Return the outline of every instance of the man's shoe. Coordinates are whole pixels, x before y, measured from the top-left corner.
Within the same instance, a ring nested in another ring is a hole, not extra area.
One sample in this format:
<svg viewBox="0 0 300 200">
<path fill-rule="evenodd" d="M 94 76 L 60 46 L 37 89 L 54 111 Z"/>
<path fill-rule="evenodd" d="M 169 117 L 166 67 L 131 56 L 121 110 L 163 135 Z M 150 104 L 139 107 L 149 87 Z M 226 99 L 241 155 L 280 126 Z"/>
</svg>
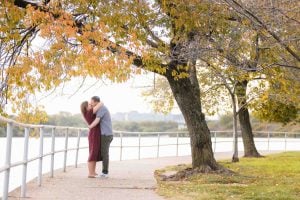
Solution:
<svg viewBox="0 0 300 200">
<path fill-rule="evenodd" d="M 110 176 L 108 174 L 102 173 L 101 176 L 101 178 L 108 178 Z"/>
</svg>

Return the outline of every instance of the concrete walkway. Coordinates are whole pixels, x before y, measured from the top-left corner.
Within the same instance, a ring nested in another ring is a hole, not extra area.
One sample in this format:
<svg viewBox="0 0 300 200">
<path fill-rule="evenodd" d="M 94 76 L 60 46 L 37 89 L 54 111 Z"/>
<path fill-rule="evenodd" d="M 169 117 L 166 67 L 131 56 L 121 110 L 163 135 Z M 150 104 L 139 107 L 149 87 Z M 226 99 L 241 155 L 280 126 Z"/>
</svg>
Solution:
<svg viewBox="0 0 300 200">
<path fill-rule="evenodd" d="M 36 179 L 27 184 L 27 198 L 34 200 L 42 200 L 46 199 L 57 200 L 97 200 L 101 199 L 108 200 L 141 200 L 160 200 L 164 198 L 155 193 L 156 186 L 156 182 L 152 173 L 157 169 L 159 169 L 171 165 L 175 165 L 185 163 L 191 163 L 191 156 L 185 156 L 183 157 L 167 157 L 156 159 L 148 159 L 125 161 L 115 161 L 110 163 L 110 177 L 106 179 L 98 178 L 87 178 L 87 168 L 86 164 L 82 164 L 78 168 L 70 167 L 67 169 L 67 173 L 64 173 L 60 170 L 56 171 L 54 178 L 49 178 L 48 175 L 44 175 L 41 188 L 37 186 Z M 215 153 L 215 159 L 222 159 L 231 158 L 232 153 Z M 13 191 L 9 194 L 9 199 L 20 199 L 20 188 Z M 100 167 L 99 163 L 97 167 L 99 172 L 101 167 Z"/>
</svg>

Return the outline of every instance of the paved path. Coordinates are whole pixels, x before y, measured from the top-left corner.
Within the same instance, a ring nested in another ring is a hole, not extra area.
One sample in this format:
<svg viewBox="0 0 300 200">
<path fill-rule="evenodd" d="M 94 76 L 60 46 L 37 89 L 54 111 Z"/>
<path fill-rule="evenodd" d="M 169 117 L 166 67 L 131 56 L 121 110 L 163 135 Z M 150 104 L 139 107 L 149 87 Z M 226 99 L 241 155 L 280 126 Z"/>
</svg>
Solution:
<svg viewBox="0 0 300 200">
<path fill-rule="evenodd" d="M 162 168 L 166 166 L 184 163 L 191 163 L 191 156 L 185 156 L 183 157 L 167 157 L 156 159 L 148 159 L 125 161 L 115 161 L 110 163 L 110 177 L 107 179 L 96 178 L 92 179 L 87 177 L 87 168 L 85 164 L 80 165 L 78 168 L 70 167 L 67 169 L 67 173 L 64 173 L 60 170 L 56 171 L 54 178 L 50 178 L 46 175 L 44 175 L 41 188 L 37 186 L 36 180 L 29 182 L 27 188 L 27 197 L 31 200 L 82 200 L 98 200 L 102 199 L 107 200 L 159 200 L 164 199 L 155 193 L 156 186 L 156 182 L 152 173 L 157 169 Z M 231 158 L 232 153 L 218 153 L 214 155 L 216 159 L 220 159 Z M 9 199 L 20 199 L 20 189 L 17 189 L 9 194 Z"/>
</svg>

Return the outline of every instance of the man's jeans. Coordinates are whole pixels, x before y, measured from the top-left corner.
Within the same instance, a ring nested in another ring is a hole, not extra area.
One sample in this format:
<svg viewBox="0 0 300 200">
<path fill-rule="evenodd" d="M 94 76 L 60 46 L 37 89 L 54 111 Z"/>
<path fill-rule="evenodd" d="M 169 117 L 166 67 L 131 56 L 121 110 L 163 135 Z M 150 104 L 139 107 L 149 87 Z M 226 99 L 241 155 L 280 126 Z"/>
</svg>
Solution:
<svg viewBox="0 0 300 200">
<path fill-rule="evenodd" d="M 108 174 L 109 160 L 109 148 L 111 143 L 113 139 L 113 136 L 112 135 L 108 136 L 104 135 L 101 135 L 101 155 L 103 160 L 102 165 L 102 173 L 107 174 Z"/>
</svg>

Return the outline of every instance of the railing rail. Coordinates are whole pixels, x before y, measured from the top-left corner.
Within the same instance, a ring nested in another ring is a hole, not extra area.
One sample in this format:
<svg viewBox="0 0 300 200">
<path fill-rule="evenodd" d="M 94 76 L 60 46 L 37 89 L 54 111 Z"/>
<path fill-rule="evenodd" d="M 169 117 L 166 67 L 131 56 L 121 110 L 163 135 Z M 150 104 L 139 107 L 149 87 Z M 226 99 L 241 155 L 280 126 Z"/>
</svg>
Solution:
<svg viewBox="0 0 300 200">
<path fill-rule="evenodd" d="M 12 167 L 22 166 L 21 198 L 25 198 L 26 196 L 27 167 L 30 162 L 38 160 L 38 176 L 37 174 L 38 185 L 41 187 L 42 183 L 43 161 L 45 156 L 50 156 L 51 159 L 50 164 L 50 177 L 54 177 L 54 172 L 55 154 L 59 153 L 63 153 L 64 158 L 63 159 L 62 168 L 64 172 L 66 171 L 67 161 L 67 156 L 69 151 L 76 151 L 74 167 L 78 167 L 78 158 L 79 150 L 89 148 L 80 146 L 80 140 L 82 136 L 82 132 L 89 130 L 86 128 L 59 126 L 45 125 L 36 125 L 20 123 L 10 119 L 0 116 L 0 122 L 3 122 L 7 124 L 6 129 L 6 153 L 4 166 L 0 166 L 0 173 L 4 172 L 2 200 L 6 200 L 8 198 L 9 186 L 10 171 Z M 137 148 L 138 154 L 137 158 L 141 160 L 141 148 L 151 147 L 156 148 L 156 157 L 160 157 L 160 148 L 168 146 L 176 146 L 176 156 L 179 156 L 179 146 L 191 144 L 189 142 L 179 143 L 179 138 L 188 136 L 188 131 L 174 132 L 138 132 L 118 131 L 114 131 L 114 135 L 120 137 L 120 144 L 115 146 L 110 146 L 113 148 L 120 148 L 120 160 L 123 160 L 123 148 Z M 13 127 L 19 127 L 24 128 L 24 137 L 23 160 L 17 162 L 11 163 L 12 140 L 13 136 Z M 39 151 L 38 156 L 32 158 L 28 158 L 28 147 L 30 131 L 34 129 L 39 129 Z M 254 133 L 266 135 L 267 141 L 267 150 L 270 150 L 270 145 L 271 135 L 280 134 L 284 135 L 283 139 L 284 141 L 284 150 L 287 150 L 288 136 L 292 134 L 300 134 L 300 133 L 276 132 L 269 132 L 257 131 Z M 65 131 L 64 138 L 64 148 L 59 150 L 55 149 L 56 134 L 58 130 Z M 43 153 L 44 145 L 44 138 L 46 128 L 51 130 L 50 138 L 51 136 L 51 151 L 47 153 Z M 230 142 L 230 141 L 217 140 L 218 135 L 224 133 L 231 133 L 231 131 L 211 131 L 213 146 L 213 150 L 215 153 L 217 143 Z M 71 130 L 77 131 L 77 138 L 76 147 L 69 148 L 69 135 Z M 152 136 L 157 138 L 156 144 L 148 145 L 142 145 L 141 138 L 144 136 Z M 138 145 L 128 145 L 124 144 L 124 139 L 126 136 L 130 137 L 134 136 L 138 138 Z M 175 143 L 162 143 L 161 141 L 164 136 L 169 136 L 177 139 Z"/>
</svg>

